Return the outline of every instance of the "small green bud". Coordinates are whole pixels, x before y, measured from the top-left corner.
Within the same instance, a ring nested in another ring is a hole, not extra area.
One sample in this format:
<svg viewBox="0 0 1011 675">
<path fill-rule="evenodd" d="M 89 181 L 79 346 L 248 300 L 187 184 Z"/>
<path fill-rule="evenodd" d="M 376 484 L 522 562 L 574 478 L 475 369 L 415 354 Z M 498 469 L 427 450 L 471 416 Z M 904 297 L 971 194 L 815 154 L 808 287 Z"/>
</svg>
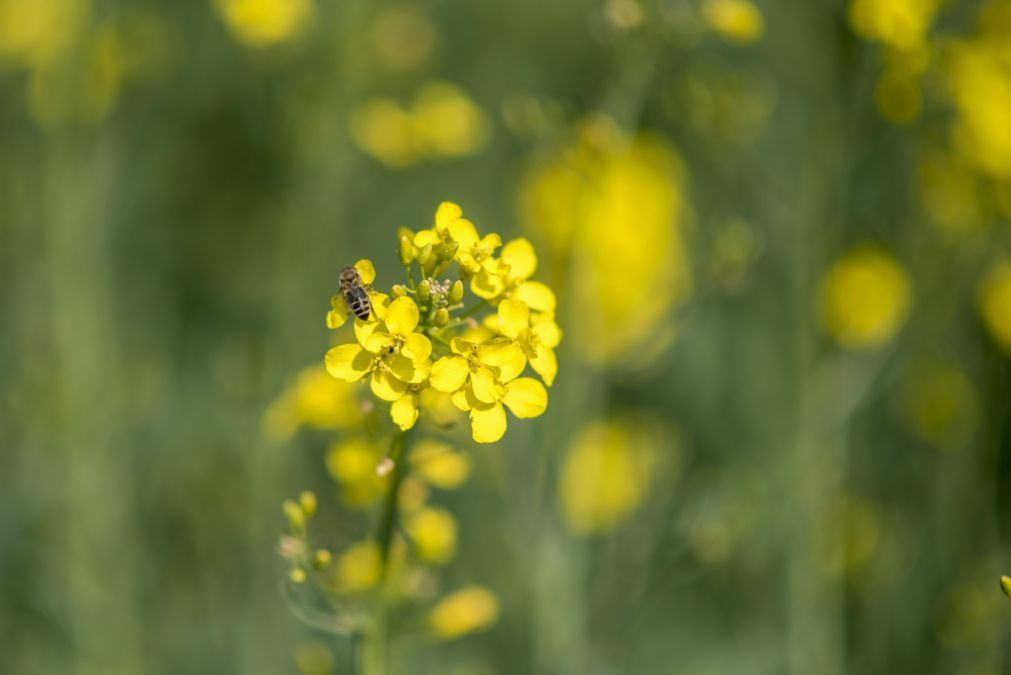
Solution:
<svg viewBox="0 0 1011 675">
<path fill-rule="evenodd" d="M 438 327 L 444 326 L 448 323 L 449 319 L 449 311 L 445 308 L 441 308 L 437 310 L 434 316 L 434 324 Z"/>
<path fill-rule="evenodd" d="M 1011 577 L 1005 575 L 1000 577 L 1000 584 L 1001 588 L 1005 595 L 1011 598 Z"/>
<path fill-rule="evenodd" d="M 423 279 L 419 285 L 417 291 L 418 298 L 422 301 L 428 301 L 431 296 L 431 285 L 428 279 Z"/>
<path fill-rule="evenodd" d="M 282 506 L 284 514 L 287 517 L 292 528 L 296 530 L 300 530 L 304 527 L 305 517 L 302 508 L 295 502 L 289 499 L 284 502 Z"/>
<path fill-rule="evenodd" d="M 311 518 L 317 512 L 317 499 L 314 493 L 310 491 L 303 491 L 300 496 L 299 502 L 304 515 Z"/>
<path fill-rule="evenodd" d="M 332 559 L 331 553 L 325 549 L 320 549 L 315 552 L 313 559 L 313 566 L 317 569 L 322 569 L 328 566 Z"/>
<path fill-rule="evenodd" d="M 406 235 L 399 238 L 399 252 L 401 263 L 404 267 L 410 265 L 414 258 L 415 252 L 415 248 L 410 238 Z"/>
<path fill-rule="evenodd" d="M 457 304 L 463 301 L 464 293 L 464 285 L 461 280 L 457 280 L 452 286 L 448 297 L 450 304 Z"/>
<path fill-rule="evenodd" d="M 407 294 L 407 289 L 403 285 L 397 284 L 392 287 L 391 292 L 394 298 L 398 298 L 403 297 Z"/>
<path fill-rule="evenodd" d="M 289 577 L 292 583 L 299 585 L 305 582 L 306 578 L 306 575 L 304 570 L 300 568 L 292 568 L 289 574 Z"/>
<path fill-rule="evenodd" d="M 432 257 L 432 244 L 427 244 L 419 249 L 417 253 L 416 258 L 422 265 L 426 264 Z"/>
</svg>

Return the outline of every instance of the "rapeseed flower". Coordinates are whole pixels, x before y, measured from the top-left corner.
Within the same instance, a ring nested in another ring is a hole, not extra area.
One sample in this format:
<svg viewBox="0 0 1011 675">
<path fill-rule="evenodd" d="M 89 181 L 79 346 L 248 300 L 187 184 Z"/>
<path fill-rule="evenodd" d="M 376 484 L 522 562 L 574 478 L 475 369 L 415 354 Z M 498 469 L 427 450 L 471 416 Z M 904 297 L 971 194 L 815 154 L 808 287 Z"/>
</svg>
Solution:
<svg viewBox="0 0 1011 675">
<path fill-rule="evenodd" d="M 286 41 L 298 36 L 306 27 L 314 11 L 313 0 L 218 0 L 218 8 L 228 27 L 240 41 L 251 47 L 262 48 Z"/>
<path fill-rule="evenodd" d="M 459 590 L 442 599 L 431 611 L 428 618 L 430 627 L 435 636 L 444 639 L 453 639 L 477 631 L 483 630 L 494 624 L 498 617 L 500 607 L 498 599 L 488 590 L 479 586 L 470 586 Z"/>
<path fill-rule="evenodd" d="M 1004 351 L 1011 354 L 1011 263 L 1003 261 L 993 266 L 986 274 L 980 285 L 978 296 L 978 305 L 985 326 L 990 334 Z"/>
</svg>

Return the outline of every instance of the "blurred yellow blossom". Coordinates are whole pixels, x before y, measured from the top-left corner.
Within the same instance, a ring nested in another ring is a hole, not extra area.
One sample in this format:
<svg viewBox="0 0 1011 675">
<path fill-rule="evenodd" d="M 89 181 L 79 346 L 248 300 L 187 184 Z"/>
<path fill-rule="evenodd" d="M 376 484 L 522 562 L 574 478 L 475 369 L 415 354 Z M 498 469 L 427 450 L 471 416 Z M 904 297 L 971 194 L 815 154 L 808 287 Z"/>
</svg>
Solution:
<svg viewBox="0 0 1011 675">
<path fill-rule="evenodd" d="M 349 547 L 337 558 L 335 567 L 336 583 L 341 590 L 347 592 L 357 592 L 370 589 L 378 582 L 381 570 L 381 561 L 379 548 L 374 541 L 368 540 L 353 544 Z"/>
<path fill-rule="evenodd" d="M 851 251 L 834 263 L 824 277 L 821 286 L 821 306 L 823 325 L 830 335 L 843 346 L 858 349 L 868 349 L 878 347 L 890 340 L 902 325 L 908 311 L 910 296 L 909 283 L 905 272 L 892 256 L 872 246 L 862 246 Z"/>
<path fill-rule="evenodd" d="M 374 50 L 381 61 L 391 68 L 401 70 L 415 67 L 423 63 L 429 56 L 436 42 L 436 30 L 432 21 L 422 8 L 404 4 L 385 9 L 377 16 L 370 29 L 370 37 Z"/>
<path fill-rule="evenodd" d="M 741 45 L 751 44 L 761 38 L 764 31 L 764 20 L 760 11 L 750 0 L 706 0 L 702 9 L 702 13 L 707 25 L 725 39 L 730 42 Z"/>
<path fill-rule="evenodd" d="M 317 641 L 303 641 L 296 646 L 294 660 L 299 672 L 305 675 L 327 675 L 333 671 L 335 664 L 335 657 L 325 643 Z"/>
<path fill-rule="evenodd" d="M 691 293 L 692 285 L 682 233 L 685 206 L 682 191 L 683 173 L 679 159 L 667 144 L 651 136 L 627 140 L 615 133 L 588 133 L 582 143 L 563 152 L 561 156 L 531 171 L 524 183 L 520 197 L 528 226 L 543 237 L 558 265 L 572 263 L 571 292 L 575 313 L 581 317 L 582 328 L 575 336 L 577 348 L 593 362 L 614 363 L 625 360 L 665 333 L 660 328 L 672 308 L 684 302 Z M 532 310 L 535 305 L 520 297 Z"/>
<path fill-rule="evenodd" d="M 826 513 L 826 520 L 820 530 L 821 545 L 820 556 L 823 569 L 829 574 L 835 577 L 854 575 L 869 562 L 876 552 L 882 537 L 882 516 L 880 508 L 868 499 L 851 494 L 839 499 Z"/>
<path fill-rule="evenodd" d="M 313 0 L 216 0 L 217 7 L 228 27 L 238 39 L 249 46 L 258 48 L 267 47 L 296 37 L 304 31 L 314 12 Z"/>
<path fill-rule="evenodd" d="M 444 489 L 453 489 L 463 483 L 468 477 L 470 470 L 470 463 L 465 454 L 455 451 L 447 444 L 433 440 L 427 439 L 418 442 L 412 450 L 410 460 L 415 472 L 431 485 Z"/>
<path fill-rule="evenodd" d="M 432 610 L 429 615 L 429 624 L 433 633 L 438 637 L 444 639 L 453 639 L 469 633 L 486 629 L 495 623 L 499 614 L 499 600 L 488 590 L 479 586 L 469 586 L 455 592 L 441 600 Z"/>
<path fill-rule="evenodd" d="M 906 379 L 903 389 L 904 407 L 915 431 L 922 438 L 935 447 L 943 450 L 957 448 L 972 432 L 976 424 L 978 411 L 974 390 L 966 374 L 957 366 L 946 363 L 932 363 L 916 368 Z"/>
<path fill-rule="evenodd" d="M 1011 178 L 1011 91 L 1011 68 L 1006 43 L 1011 37 L 1010 33 L 1000 42 L 978 40 L 961 44 L 954 47 L 946 68 L 950 92 L 957 114 L 953 132 L 955 146 L 964 157 L 984 173 L 999 178 Z"/>
<path fill-rule="evenodd" d="M 652 475 L 655 468 L 660 437 L 651 425 L 639 421 L 592 421 L 572 441 L 563 460 L 559 489 L 560 507 L 566 522 L 573 531 L 587 534 L 608 531 L 624 523 L 647 497 Z"/>
<path fill-rule="evenodd" d="M 282 442 L 303 425 L 314 428 L 329 429 L 348 428 L 361 420 L 360 408 L 351 385 L 331 377 L 321 365 L 312 365 L 299 372 L 284 393 L 265 412 L 264 425 L 269 436 Z"/>
<path fill-rule="evenodd" d="M 456 547 L 457 529 L 455 520 L 451 514 L 444 509 L 433 507 L 425 507 L 410 515 L 405 525 L 406 532 L 414 543 L 419 558 L 425 562 L 435 564 L 444 564 L 450 560 L 455 553 Z"/>
<path fill-rule="evenodd" d="M 981 230 L 985 223 L 976 176 L 965 161 L 954 153 L 935 152 L 926 153 L 919 163 L 916 187 L 920 202 L 932 222 L 945 234 L 954 239 L 959 239 Z"/>
<path fill-rule="evenodd" d="M 879 42 L 896 49 L 903 50 L 919 47 L 923 42 L 933 20 L 939 4 L 938 0 L 851 0 L 849 7 L 849 21 L 854 31 L 864 39 Z"/>
<path fill-rule="evenodd" d="M 376 468 L 384 455 L 383 449 L 374 442 L 363 437 L 353 436 L 338 441 L 326 454 L 326 467 L 330 476 L 340 484 L 342 497 L 349 504 L 355 506 L 364 506 L 373 502 L 383 494 L 388 483 L 388 477 L 376 475 Z"/>
<path fill-rule="evenodd" d="M 402 106 L 393 99 L 377 98 L 364 101 L 353 110 L 350 117 L 350 131 L 352 139 L 360 149 L 383 163 L 395 168 L 404 168 L 428 159 L 464 157 L 480 151 L 488 143 L 489 127 L 483 112 L 463 90 L 451 83 L 436 81 L 423 85 L 409 107 Z"/>
<path fill-rule="evenodd" d="M 62 55 L 68 50 L 88 19 L 90 2 L 85 0 L 0 0 L 0 60 L 11 62 L 31 68 L 46 66 Z"/>
<path fill-rule="evenodd" d="M 980 285 L 978 295 L 978 304 L 986 328 L 1002 349 L 1011 355 L 1011 262 L 1002 260 L 991 267 L 984 277 Z"/>
</svg>

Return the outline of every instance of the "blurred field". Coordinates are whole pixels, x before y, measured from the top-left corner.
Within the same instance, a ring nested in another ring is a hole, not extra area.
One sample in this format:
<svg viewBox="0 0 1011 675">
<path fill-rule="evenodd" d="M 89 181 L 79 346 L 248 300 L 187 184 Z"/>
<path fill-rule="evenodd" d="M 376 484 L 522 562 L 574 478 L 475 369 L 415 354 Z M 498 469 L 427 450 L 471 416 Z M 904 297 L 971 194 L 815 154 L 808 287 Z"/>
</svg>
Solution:
<svg viewBox="0 0 1011 675">
<path fill-rule="evenodd" d="M 373 494 L 348 492 L 338 451 L 349 436 L 332 383 L 297 374 L 321 361 L 332 340 L 323 322 L 342 267 L 368 257 L 386 288 L 401 281 L 397 228 L 426 229 L 443 200 L 459 203 L 480 231 L 531 239 L 538 253 L 537 277 L 556 290 L 563 340 L 547 411 L 488 446 L 453 437 L 463 459 L 417 487 L 438 509 L 406 527 L 432 534 L 426 595 L 391 628 L 390 672 L 464 675 L 670 673 L 1008 673 L 1010 603 L 996 583 L 1009 569 L 1011 485 L 1011 3 L 1006 0 L 573 0 L 563 3 L 381 2 L 310 0 L 0 0 L 0 673 L 357 673 L 356 639 L 299 621 L 320 607 L 290 595 L 289 568 L 278 553 L 283 501 L 311 488 L 320 499 L 320 537 L 337 557 L 369 531 Z M 479 589 L 431 614 L 451 591 Z"/>
</svg>

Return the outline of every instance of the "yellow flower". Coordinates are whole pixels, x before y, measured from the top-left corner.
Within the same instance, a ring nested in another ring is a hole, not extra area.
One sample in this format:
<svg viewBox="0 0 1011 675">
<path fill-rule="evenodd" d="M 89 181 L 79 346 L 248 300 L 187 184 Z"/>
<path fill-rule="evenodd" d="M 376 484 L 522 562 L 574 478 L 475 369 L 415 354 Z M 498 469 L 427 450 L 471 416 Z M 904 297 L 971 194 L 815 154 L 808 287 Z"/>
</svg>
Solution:
<svg viewBox="0 0 1011 675">
<path fill-rule="evenodd" d="M 342 498 L 352 506 L 365 506 L 372 503 L 385 492 L 388 481 L 387 477 L 378 476 L 375 470 L 384 453 L 383 449 L 371 441 L 358 437 L 350 437 L 339 442 L 328 451 L 325 461 L 327 470 L 331 477 L 340 484 Z"/>
<path fill-rule="evenodd" d="M 434 507 L 425 507 L 410 516 L 407 520 L 405 528 L 416 548 L 419 557 L 422 561 L 434 564 L 444 564 L 451 560 L 456 550 L 457 531 L 455 519 L 449 512 L 443 509 Z"/>
<path fill-rule="evenodd" d="M 563 463 L 559 486 L 560 506 L 566 522 L 573 531 L 588 534 L 610 530 L 624 523 L 646 498 L 659 446 L 658 433 L 648 425 L 611 421 L 591 423 L 572 441 Z"/>
<path fill-rule="evenodd" d="M 899 50 L 906 50 L 917 48 L 923 41 L 936 12 L 938 5 L 937 0 L 852 0 L 849 7 L 849 21 L 854 31 L 864 39 L 879 42 Z"/>
<path fill-rule="evenodd" d="M 44 67 L 68 51 L 88 16 L 88 4 L 79 0 L 0 0 L 0 60 L 21 63 L 30 67 Z"/>
<path fill-rule="evenodd" d="M 569 291 L 574 313 L 581 318 L 581 330 L 574 335 L 576 348 L 590 361 L 609 364 L 626 363 L 631 355 L 656 352 L 650 348 L 665 335 L 663 324 L 673 307 L 687 300 L 693 287 L 682 232 L 684 206 L 682 168 L 678 157 L 666 144 L 648 136 L 630 140 L 618 138 L 604 142 L 586 140 L 546 165 L 538 167 L 525 180 L 521 196 L 528 225 L 546 241 L 557 266 L 576 264 Z M 523 292 L 510 296 L 523 301 L 534 311 L 550 312 L 554 309 L 540 306 Z M 509 260 L 511 274 L 517 275 L 517 256 L 505 246 L 501 257 Z M 533 254 L 518 249 L 528 261 Z"/>
<path fill-rule="evenodd" d="M 1011 354 L 1011 262 L 1001 261 L 992 267 L 985 276 L 980 286 L 978 297 L 978 305 L 987 330 L 1005 352 Z"/>
<path fill-rule="evenodd" d="M 499 616 L 499 603 L 494 594 L 482 587 L 470 586 L 459 590 L 441 600 L 433 609 L 429 615 L 429 625 L 436 636 L 445 639 L 453 639 L 469 633 L 485 629 L 494 624 Z"/>
<path fill-rule="evenodd" d="M 382 98 L 368 100 L 356 106 L 350 114 L 349 123 L 351 138 L 360 149 L 386 165 L 396 168 L 412 166 L 423 158 L 423 149 L 419 147 L 410 116 L 396 101 Z"/>
<path fill-rule="evenodd" d="M 910 291 L 906 274 L 900 265 L 889 255 L 873 247 L 865 246 L 854 250 L 835 263 L 825 276 L 821 289 L 822 317 L 825 328 L 834 339 L 845 347 L 863 349 L 879 347 L 892 338 L 904 321 L 908 310 Z"/>
<path fill-rule="evenodd" d="M 354 268 L 358 271 L 371 299 L 373 308 L 373 315 L 368 323 L 374 323 L 384 311 L 388 298 L 385 294 L 377 293 L 371 290 L 371 284 L 375 281 L 376 274 L 373 264 L 368 260 L 362 259 L 355 263 Z M 326 321 L 328 328 L 333 329 L 340 328 L 351 314 L 345 303 L 342 295 L 338 293 L 331 298 L 331 308 L 327 314 Z M 356 322 L 361 320 L 356 318 Z"/>
<path fill-rule="evenodd" d="M 983 41 L 958 45 L 954 48 L 948 69 L 947 78 L 954 104 L 958 114 L 953 131 L 955 145 L 963 156 L 984 173 L 1003 180 L 1011 177 L 1011 126 L 1008 122 L 1011 108 L 1011 73 L 1007 68 L 1006 39 L 996 44 Z"/>
<path fill-rule="evenodd" d="M 486 145 L 488 137 L 488 125 L 481 110 L 458 86 L 445 82 L 432 82 L 427 84 L 418 92 L 411 109 L 413 128 L 419 140 L 431 154 L 449 157 L 461 157 L 475 153 Z"/>
<path fill-rule="evenodd" d="M 485 299 L 494 299 L 501 296 L 522 301 L 533 311 L 554 313 L 556 307 L 556 298 L 552 290 L 543 283 L 529 280 L 537 268 L 538 260 L 532 245 L 526 238 L 518 238 L 505 245 L 499 261 L 484 266 L 472 281 L 471 288 L 476 295 Z"/>
<path fill-rule="evenodd" d="M 554 349 L 560 343 L 561 333 L 551 314 L 532 315 L 525 303 L 518 300 L 505 300 L 499 304 L 497 315 L 497 328 L 502 335 L 513 340 L 522 350 L 524 358 L 528 360 L 533 370 L 541 376 L 547 386 L 551 387 L 557 373 L 557 362 Z"/>
<path fill-rule="evenodd" d="M 431 364 L 428 360 L 431 350 L 431 344 L 427 337 L 413 332 L 419 321 L 418 307 L 410 297 L 401 297 L 390 303 L 382 318 L 382 324 L 387 331 L 378 331 L 379 325 L 377 321 L 363 322 L 356 318 L 356 332 L 359 342 L 332 347 L 327 353 L 325 360 L 327 370 L 334 377 L 354 383 L 369 375 L 372 392 L 381 400 L 395 402 L 408 393 L 409 385 L 423 383 L 427 378 Z M 416 409 L 416 400 L 409 402 Z"/>
<path fill-rule="evenodd" d="M 259 48 L 270 46 L 297 36 L 303 31 L 313 13 L 314 6 L 311 0 L 218 0 L 217 5 L 226 23 L 238 39 L 250 46 Z"/>
<path fill-rule="evenodd" d="M 358 592 L 367 590 L 375 586 L 379 579 L 381 567 L 380 552 L 375 542 L 370 540 L 357 543 L 351 546 L 341 555 L 336 559 L 335 570 L 337 584 L 340 589 L 347 592 Z"/>
<path fill-rule="evenodd" d="M 520 346 L 510 340 L 498 339 L 481 344 L 477 344 L 455 337 L 451 343 L 453 355 L 440 358 L 432 367 L 430 383 L 435 389 L 453 394 L 453 401 L 459 409 L 470 413 L 473 439 L 478 442 L 489 443 L 499 440 L 506 430 L 505 404 L 519 418 L 535 417 L 543 413 L 547 404 L 547 393 L 542 384 L 531 378 L 518 378 L 527 363 Z"/>
<path fill-rule="evenodd" d="M 501 237 L 497 234 L 489 234 L 481 239 L 472 223 L 466 219 L 458 218 L 449 224 L 448 229 L 452 238 L 459 246 L 455 259 L 466 274 L 472 275 L 484 270 L 499 270 L 499 262 L 493 258 L 493 254 L 501 245 Z"/>
<path fill-rule="evenodd" d="M 433 440 L 422 440 L 413 447 L 410 456 L 410 461 L 414 471 L 430 484 L 443 489 L 453 489 L 463 483 L 469 475 L 470 465 L 466 455 L 455 451 L 445 443 Z"/>
<path fill-rule="evenodd" d="M 707 24 L 729 42 L 741 45 L 751 44 L 760 38 L 764 31 L 764 25 L 763 16 L 756 6 L 747 0 L 707 0 L 703 6 L 703 16 Z"/>
<path fill-rule="evenodd" d="M 265 414 L 264 423 L 267 433 L 277 440 L 283 440 L 289 437 L 302 425 L 324 429 L 348 428 L 360 420 L 361 413 L 352 389 L 348 383 L 334 379 L 318 364 L 301 370 L 286 391 L 272 404 Z"/>
</svg>

